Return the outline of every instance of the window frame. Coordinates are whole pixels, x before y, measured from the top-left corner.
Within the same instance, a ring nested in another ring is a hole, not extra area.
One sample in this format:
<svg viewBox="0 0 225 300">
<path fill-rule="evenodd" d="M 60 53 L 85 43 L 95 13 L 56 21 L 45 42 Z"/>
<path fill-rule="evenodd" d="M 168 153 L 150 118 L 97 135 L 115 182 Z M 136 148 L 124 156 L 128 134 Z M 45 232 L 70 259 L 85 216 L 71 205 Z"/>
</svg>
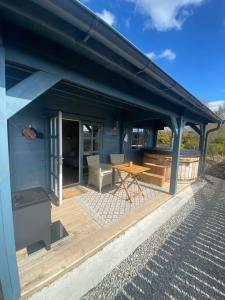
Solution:
<svg viewBox="0 0 225 300">
<path fill-rule="evenodd" d="M 98 124 L 86 122 L 84 122 L 82 123 L 83 141 L 83 154 L 84 156 L 95 155 L 100 155 L 101 149 L 101 132 L 102 126 Z M 84 127 L 85 125 L 88 129 L 88 126 L 91 127 L 91 136 L 89 137 L 85 137 L 84 131 Z M 89 140 L 91 141 L 90 146 L 90 150 L 86 151 L 84 149 L 85 140 Z M 98 145 L 98 150 L 94 150 L 94 141 L 97 141 Z M 98 128 L 98 132 L 96 136 L 94 136 L 94 127 L 96 127 Z"/>
<path fill-rule="evenodd" d="M 131 143 L 130 141 L 131 150 L 138 150 L 142 149 L 147 146 L 147 137 L 145 133 L 146 129 L 147 130 L 149 129 L 138 127 L 133 127 L 131 130 Z M 135 138 L 134 138 L 134 134 L 137 134 L 137 138 Z M 137 140 L 135 144 L 133 143 L 134 139 L 135 139 Z M 135 130 L 137 131 L 134 131 Z"/>
</svg>

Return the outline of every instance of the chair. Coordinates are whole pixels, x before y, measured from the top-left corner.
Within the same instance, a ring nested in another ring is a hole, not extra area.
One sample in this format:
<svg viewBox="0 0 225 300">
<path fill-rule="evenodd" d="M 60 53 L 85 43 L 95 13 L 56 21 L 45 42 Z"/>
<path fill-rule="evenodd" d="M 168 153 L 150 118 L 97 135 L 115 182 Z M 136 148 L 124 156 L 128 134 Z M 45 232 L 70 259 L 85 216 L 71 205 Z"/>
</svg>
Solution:
<svg viewBox="0 0 225 300">
<path fill-rule="evenodd" d="M 125 163 L 125 155 L 123 154 L 110 154 L 110 161 L 112 165 L 121 164 Z M 118 171 L 114 170 L 114 178 L 115 182 L 119 182 L 120 180 L 118 173 Z"/>
<path fill-rule="evenodd" d="M 91 156 L 87 156 L 87 160 L 89 172 L 88 181 L 88 185 L 92 185 L 96 186 L 99 190 L 101 193 L 102 187 L 103 187 L 110 184 L 112 187 L 112 169 L 110 165 L 106 164 L 101 164 L 99 159 L 99 155 L 95 155 Z"/>
<path fill-rule="evenodd" d="M 124 154 L 110 154 L 110 158 L 111 164 L 115 165 L 117 164 L 121 164 L 125 162 L 125 158 Z"/>
</svg>

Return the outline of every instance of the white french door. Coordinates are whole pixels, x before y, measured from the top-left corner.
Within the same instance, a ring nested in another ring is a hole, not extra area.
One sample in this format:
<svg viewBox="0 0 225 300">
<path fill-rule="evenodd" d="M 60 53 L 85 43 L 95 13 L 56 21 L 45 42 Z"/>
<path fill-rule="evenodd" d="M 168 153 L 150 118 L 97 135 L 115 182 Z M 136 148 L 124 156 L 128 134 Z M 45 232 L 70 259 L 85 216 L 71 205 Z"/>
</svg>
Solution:
<svg viewBox="0 0 225 300">
<path fill-rule="evenodd" d="M 57 116 L 51 118 L 50 121 L 50 170 L 51 190 L 52 194 L 56 203 L 56 204 L 61 205 L 62 203 L 62 167 L 63 163 L 62 152 L 62 112 L 59 111 Z"/>
</svg>

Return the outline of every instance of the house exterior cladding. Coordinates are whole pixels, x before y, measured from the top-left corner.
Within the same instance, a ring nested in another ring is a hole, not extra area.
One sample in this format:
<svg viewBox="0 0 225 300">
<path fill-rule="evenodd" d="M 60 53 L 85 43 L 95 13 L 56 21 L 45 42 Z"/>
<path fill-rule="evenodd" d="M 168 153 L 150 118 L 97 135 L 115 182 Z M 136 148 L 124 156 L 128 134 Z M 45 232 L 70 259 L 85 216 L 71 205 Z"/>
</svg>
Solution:
<svg viewBox="0 0 225 300">
<path fill-rule="evenodd" d="M 57 117 L 60 111 L 63 118 L 80 121 L 80 153 L 84 153 L 84 132 L 81 128 L 86 124 L 100 128 L 98 151 L 103 161 L 107 161 L 110 153 L 120 153 L 123 149 L 127 154 L 128 158 L 138 162 L 140 158 L 140 149 L 131 150 L 131 131 L 133 127 L 147 128 L 149 135 L 145 147 L 153 147 L 156 142 L 156 131 L 166 126 L 170 127 L 174 134 L 172 168 L 170 192 L 175 193 L 176 189 L 181 140 L 183 127 L 189 124 L 200 136 L 200 145 L 201 161 L 204 161 L 205 150 L 206 124 L 211 123 L 220 123 L 220 119 L 205 106 L 163 71 L 116 31 L 77 1 L 45 0 L 15 1 L 11 0 L 5 1 L 0 0 L 0 96 L 1 100 L 0 113 L 0 164 L 1 168 L 0 177 L 0 281 L 4 299 L 18 299 L 20 292 L 19 279 L 16 258 L 12 214 L 11 193 L 39 185 L 48 191 L 52 188 L 50 183 L 49 138 L 49 118 Z M 34 142 L 27 142 L 21 134 L 21 129 L 30 125 L 42 133 L 42 137 Z M 79 183 L 84 181 L 84 155 L 80 154 Z M 124 145 L 125 135 L 129 142 Z M 202 163 L 198 172 L 201 173 Z"/>
</svg>

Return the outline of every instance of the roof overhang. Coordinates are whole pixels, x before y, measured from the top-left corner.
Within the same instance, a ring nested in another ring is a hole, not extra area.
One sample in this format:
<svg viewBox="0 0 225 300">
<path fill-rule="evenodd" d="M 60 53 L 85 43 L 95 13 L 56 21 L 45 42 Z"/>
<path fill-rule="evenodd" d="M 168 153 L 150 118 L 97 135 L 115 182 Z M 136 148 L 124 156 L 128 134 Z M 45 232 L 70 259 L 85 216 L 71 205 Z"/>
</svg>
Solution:
<svg viewBox="0 0 225 300">
<path fill-rule="evenodd" d="M 46 0 L 16 1 L 10 0 L 6 1 L 0 0 L 0 8 L 3 13 L 14 22 L 47 37 L 66 47 L 82 54 L 101 64 L 105 67 L 121 74 L 125 77 L 139 85 L 144 87 L 177 105 L 185 111 L 189 111 L 195 115 L 203 116 L 208 123 L 213 122 L 219 122 L 222 120 L 208 108 L 185 89 L 150 60 L 138 49 L 114 29 L 102 20 L 78 1 L 68 0 Z"/>
</svg>

